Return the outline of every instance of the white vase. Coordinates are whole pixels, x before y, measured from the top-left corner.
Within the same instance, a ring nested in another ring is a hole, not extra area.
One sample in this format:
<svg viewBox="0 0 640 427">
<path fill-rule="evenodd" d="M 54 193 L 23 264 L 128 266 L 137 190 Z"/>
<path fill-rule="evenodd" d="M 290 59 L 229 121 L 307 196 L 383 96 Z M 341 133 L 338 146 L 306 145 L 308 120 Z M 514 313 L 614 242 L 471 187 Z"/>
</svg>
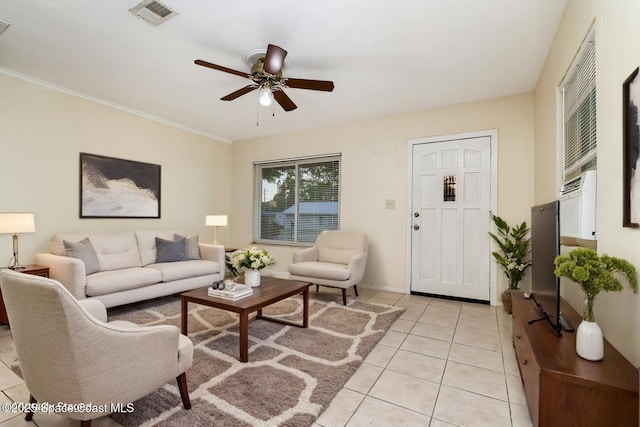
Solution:
<svg viewBox="0 0 640 427">
<path fill-rule="evenodd" d="M 585 321 L 583 320 L 578 327 L 576 335 L 576 351 L 579 356 L 587 360 L 593 361 L 597 361 L 603 358 L 604 347 L 602 330 L 596 322 Z"/>
<path fill-rule="evenodd" d="M 257 287 L 260 286 L 260 270 L 245 270 L 244 275 L 244 280 L 245 284 L 253 287 Z"/>
</svg>

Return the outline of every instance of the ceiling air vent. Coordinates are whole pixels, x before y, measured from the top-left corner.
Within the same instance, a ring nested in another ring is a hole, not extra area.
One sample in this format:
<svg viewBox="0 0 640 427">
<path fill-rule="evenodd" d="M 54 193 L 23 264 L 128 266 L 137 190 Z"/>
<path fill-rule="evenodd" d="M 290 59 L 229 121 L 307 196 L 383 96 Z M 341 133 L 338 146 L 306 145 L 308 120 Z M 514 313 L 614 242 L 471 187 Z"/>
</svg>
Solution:
<svg viewBox="0 0 640 427">
<path fill-rule="evenodd" d="M 11 25 L 10 23 L 1 19 L 0 20 L 0 35 Z"/>
<path fill-rule="evenodd" d="M 165 5 L 155 0 L 145 0 L 129 10 L 130 12 L 155 26 L 178 14 L 176 12 Z"/>
</svg>

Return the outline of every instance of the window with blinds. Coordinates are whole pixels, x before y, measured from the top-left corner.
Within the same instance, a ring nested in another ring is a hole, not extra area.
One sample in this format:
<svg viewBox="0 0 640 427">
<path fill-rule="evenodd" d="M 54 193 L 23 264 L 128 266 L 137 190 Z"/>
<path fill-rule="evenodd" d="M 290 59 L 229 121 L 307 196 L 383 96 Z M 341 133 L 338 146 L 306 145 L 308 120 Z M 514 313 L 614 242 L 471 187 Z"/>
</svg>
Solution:
<svg viewBox="0 0 640 427">
<path fill-rule="evenodd" d="M 586 170 L 595 168 L 597 150 L 596 107 L 596 55 L 595 34 L 593 30 L 583 44 L 560 88 L 562 97 L 563 123 L 563 176 L 565 180 L 573 177 Z"/>
<path fill-rule="evenodd" d="M 256 197 L 257 205 L 256 232 L 255 241 L 265 243 L 314 243 L 321 230 L 339 230 L 340 158 L 340 154 L 256 163 Z"/>
</svg>

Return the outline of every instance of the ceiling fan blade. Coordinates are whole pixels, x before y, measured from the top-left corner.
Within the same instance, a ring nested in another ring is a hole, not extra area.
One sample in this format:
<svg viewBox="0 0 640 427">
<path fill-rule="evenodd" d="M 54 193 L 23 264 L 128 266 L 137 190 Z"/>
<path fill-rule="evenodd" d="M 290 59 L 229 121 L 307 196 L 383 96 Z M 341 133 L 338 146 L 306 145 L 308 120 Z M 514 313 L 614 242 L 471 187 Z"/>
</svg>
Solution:
<svg viewBox="0 0 640 427">
<path fill-rule="evenodd" d="M 284 60 L 287 54 L 287 51 L 275 45 L 269 44 L 267 50 L 264 61 L 264 71 L 272 75 L 278 74 L 281 70 L 284 63 Z"/>
<path fill-rule="evenodd" d="M 227 101 L 231 101 L 254 90 L 258 88 L 258 86 L 256 85 L 248 85 L 221 98 L 221 100 Z"/>
<path fill-rule="evenodd" d="M 221 71 L 240 76 L 249 78 L 250 76 L 248 73 L 232 69 L 205 61 L 199 59 L 194 61 L 195 64 L 210 68 Z"/>
<path fill-rule="evenodd" d="M 287 87 L 299 89 L 305 89 L 323 91 L 331 92 L 334 88 L 334 84 L 332 81 L 314 80 L 305 79 L 289 78 L 284 78 L 284 83 Z"/>
<path fill-rule="evenodd" d="M 291 111 L 296 109 L 297 107 L 289 97 L 281 90 L 274 90 L 273 93 L 275 99 L 286 112 Z"/>
</svg>

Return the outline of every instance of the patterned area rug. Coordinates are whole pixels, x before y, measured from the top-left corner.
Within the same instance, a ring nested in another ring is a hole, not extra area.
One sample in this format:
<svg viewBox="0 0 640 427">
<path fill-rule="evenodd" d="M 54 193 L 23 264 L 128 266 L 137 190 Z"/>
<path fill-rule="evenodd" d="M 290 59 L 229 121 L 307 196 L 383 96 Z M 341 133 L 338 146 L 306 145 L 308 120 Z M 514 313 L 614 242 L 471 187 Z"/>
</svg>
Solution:
<svg viewBox="0 0 640 427">
<path fill-rule="evenodd" d="M 263 320 L 251 320 L 249 326 L 249 363 L 239 363 L 238 318 L 234 313 L 189 303 L 189 336 L 194 343 L 194 365 L 186 374 L 193 409 L 185 410 L 182 406 L 176 382 L 172 381 L 157 391 L 135 403 L 135 411 L 128 414 L 112 414 L 112 418 L 126 426 L 310 426 L 327 406 L 402 312 L 403 308 L 352 301 L 348 306 L 310 300 L 310 327 L 306 329 L 282 325 Z M 110 311 L 110 320 L 127 320 L 143 325 L 168 324 L 180 326 L 180 300 L 175 298 L 159 300 L 136 309 Z M 302 315 L 302 299 L 296 296 L 263 309 L 265 315 L 299 321 Z"/>
</svg>

